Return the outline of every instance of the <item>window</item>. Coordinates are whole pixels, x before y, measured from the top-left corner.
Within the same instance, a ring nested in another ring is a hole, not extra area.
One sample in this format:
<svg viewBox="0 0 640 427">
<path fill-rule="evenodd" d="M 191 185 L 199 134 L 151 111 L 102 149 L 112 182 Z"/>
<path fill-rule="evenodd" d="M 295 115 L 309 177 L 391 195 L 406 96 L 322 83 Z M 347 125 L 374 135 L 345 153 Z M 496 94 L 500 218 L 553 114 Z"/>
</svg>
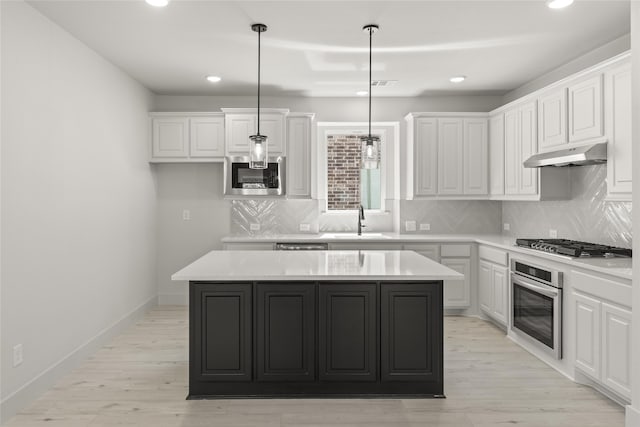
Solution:
<svg viewBox="0 0 640 427">
<path fill-rule="evenodd" d="M 326 143 L 327 173 L 326 179 L 327 185 L 327 210 L 331 211 L 342 210 L 356 210 L 361 205 L 366 209 L 380 210 L 382 208 L 381 201 L 381 169 L 362 169 L 361 165 L 362 151 L 362 145 L 359 135 L 344 135 L 328 135 Z"/>
</svg>

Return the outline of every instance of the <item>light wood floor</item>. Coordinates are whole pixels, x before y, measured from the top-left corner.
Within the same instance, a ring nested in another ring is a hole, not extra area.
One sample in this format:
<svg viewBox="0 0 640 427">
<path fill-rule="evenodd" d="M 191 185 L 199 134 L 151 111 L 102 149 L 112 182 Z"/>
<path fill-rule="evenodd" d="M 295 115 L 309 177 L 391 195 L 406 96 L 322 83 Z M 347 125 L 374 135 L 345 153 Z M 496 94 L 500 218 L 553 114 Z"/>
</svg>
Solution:
<svg viewBox="0 0 640 427">
<path fill-rule="evenodd" d="M 571 382 L 508 340 L 500 330 L 477 318 L 447 317 L 445 323 L 445 375 L 447 399 L 350 399 L 232 400 L 187 401 L 187 309 L 182 307 L 159 307 L 148 313 L 143 320 L 115 339 L 28 408 L 8 422 L 9 427 L 86 427 L 131 426 L 167 427 L 316 426 L 372 426 L 376 427 L 425 426 L 479 427 L 513 425 L 521 426 L 622 427 L 624 423 L 623 409 L 591 389 Z"/>
</svg>

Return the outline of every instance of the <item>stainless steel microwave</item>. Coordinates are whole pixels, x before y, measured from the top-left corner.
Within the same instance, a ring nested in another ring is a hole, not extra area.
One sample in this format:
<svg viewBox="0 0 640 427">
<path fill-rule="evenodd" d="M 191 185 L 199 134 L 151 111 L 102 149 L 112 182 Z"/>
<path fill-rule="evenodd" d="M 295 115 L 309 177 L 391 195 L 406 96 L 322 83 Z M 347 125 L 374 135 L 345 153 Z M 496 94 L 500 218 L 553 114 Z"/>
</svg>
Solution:
<svg viewBox="0 0 640 427">
<path fill-rule="evenodd" d="M 264 169 L 249 169 L 249 156 L 229 156 L 225 158 L 224 169 L 224 194 L 234 196 L 285 196 L 285 158 L 281 156 L 270 156 L 268 159 L 268 166 Z"/>
</svg>

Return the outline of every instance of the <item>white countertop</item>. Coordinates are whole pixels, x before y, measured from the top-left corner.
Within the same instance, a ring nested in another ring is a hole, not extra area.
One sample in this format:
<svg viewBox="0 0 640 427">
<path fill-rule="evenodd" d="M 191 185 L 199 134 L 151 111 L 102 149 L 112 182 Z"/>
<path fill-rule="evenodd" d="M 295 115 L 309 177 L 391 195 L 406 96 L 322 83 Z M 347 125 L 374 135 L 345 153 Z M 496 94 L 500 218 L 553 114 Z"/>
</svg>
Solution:
<svg viewBox="0 0 640 427">
<path fill-rule="evenodd" d="M 232 236 L 223 238 L 222 243 L 264 243 L 287 242 L 293 243 L 308 242 L 349 243 L 408 243 L 475 243 L 493 246 L 514 253 L 520 253 L 565 264 L 572 267 L 594 271 L 628 280 L 632 280 L 632 258 L 572 258 L 515 246 L 515 238 L 505 236 L 498 234 L 416 234 L 378 233 L 374 235 L 364 232 L 362 237 L 357 236 L 353 233 L 343 233 L 297 234 L 264 236 Z M 338 234 L 342 237 L 334 237 Z"/>
<path fill-rule="evenodd" d="M 316 280 L 382 280 L 387 281 L 400 280 L 405 281 L 462 280 L 465 276 L 451 269 L 411 251 L 369 251 L 365 250 L 341 251 L 219 251 L 215 250 L 208 253 L 173 275 L 171 280 L 180 281 L 260 281 L 279 280 L 283 281 Z"/>
</svg>

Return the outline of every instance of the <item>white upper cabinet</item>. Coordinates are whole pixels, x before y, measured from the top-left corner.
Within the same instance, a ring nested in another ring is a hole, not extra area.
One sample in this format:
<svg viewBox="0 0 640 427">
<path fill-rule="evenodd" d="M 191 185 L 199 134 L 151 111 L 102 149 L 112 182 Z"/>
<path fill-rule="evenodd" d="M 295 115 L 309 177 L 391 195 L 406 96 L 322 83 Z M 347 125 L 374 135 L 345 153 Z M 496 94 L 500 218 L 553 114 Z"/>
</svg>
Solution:
<svg viewBox="0 0 640 427">
<path fill-rule="evenodd" d="M 608 140 L 607 155 L 607 187 L 609 198 L 619 200 L 631 200 L 632 186 L 632 137 L 631 133 L 632 121 L 631 64 L 627 60 L 625 63 L 610 70 L 605 73 L 605 127 Z"/>
<path fill-rule="evenodd" d="M 442 195 L 457 195 L 463 193 L 463 119 L 452 118 L 438 119 L 438 163 L 440 167 L 438 169 L 438 193 Z"/>
<path fill-rule="evenodd" d="M 406 117 L 407 125 L 407 198 L 438 197 L 452 199 L 487 199 L 489 178 L 488 123 L 487 115 L 483 113 L 411 113 Z"/>
<path fill-rule="evenodd" d="M 224 156 L 225 146 L 224 117 L 220 116 L 204 117 L 195 117 L 190 119 L 190 156 L 193 157 L 221 158 Z"/>
<path fill-rule="evenodd" d="M 249 147 L 248 140 L 249 136 L 255 134 L 257 127 L 257 116 L 254 114 L 229 114 L 225 116 L 226 142 L 226 151 L 228 154 L 245 155 L 249 155 Z M 267 144 L 270 144 L 271 140 L 268 140 Z"/>
<path fill-rule="evenodd" d="M 488 157 L 487 120 L 483 118 L 481 119 L 464 119 L 463 125 L 464 127 L 464 145 L 463 152 L 464 162 L 463 166 L 464 176 L 464 194 L 473 194 L 486 195 L 488 192 Z"/>
<path fill-rule="evenodd" d="M 538 191 L 538 170 L 524 167 L 523 162 L 537 151 L 536 116 L 536 103 L 534 101 L 516 107 L 505 112 L 505 195 L 536 195 Z"/>
<path fill-rule="evenodd" d="M 295 198 L 311 198 L 312 160 L 312 142 L 313 114 L 298 114 L 287 117 L 287 154 L 286 159 L 287 181 L 286 197 Z"/>
<path fill-rule="evenodd" d="M 538 144 L 540 152 L 550 148 L 557 149 L 568 142 L 567 135 L 567 117 L 566 96 L 567 90 L 564 88 L 559 88 L 544 94 L 538 98 Z"/>
<path fill-rule="evenodd" d="M 225 136 L 224 127 L 224 116 L 220 113 L 150 113 L 152 127 L 150 162 L 160 163 L 165 162 L 222 162 L 224 157 Z"/>
<path fill-rule="evenodd" d="M 414 161 L 413 166 L 414 176 L 410 177 L 414 182 L 414 190 L 416 196 L 429 196 L 437 194 L 438 158 L 438 138 L 437 119 L 433 118 L 417 118 L 411 127 L 414 137 Z"/>
<path fill-rule="evenodd" d="M 169 158 L 182 159 L 187 158 L 189 153 L 189 119 L 186 117 L 160 117 L 158 118 L 152 118 L 152 158 Z"/>
<path fill-rule="evenodd" d="M 223 108 L 222 110 L 225 114 L 225 123 L 226 155 L 249 156 L 249 136 L 257 133 L 257 113 L 254 113 L 255 109 Z M 260 133 L 268 138 L 267 143 L 268 155 L 285 155 L 285 117 L 289 110 L 261 109 L 260 118 Z"/>
<path fill-rule="evenodd" d="M 537 153 L 537 135 L 536 102 L 534 101 L 523 105 L 520 109 L 519 143 L 520 153 L 518 160 L 519 162 L 519 185 L 518 189 L 520 195 L 534 195 L 538 193 L 538 169 L 534 168 L 525 168 L 522 163 L 532 155 Z"/>
<path fill-rule="evenodd" d="M 568 88 L 568 98 L 569 130 L 568 134 L 569 142 L 577 142 L 593 138 L 603 137 L 603 116 L 602 75 L 599 74 L 595 76 L 571 85 Z"/>
<path fill-rule="evenodd" d="M 491 117 L 489 123 L 489 180 L 490 184 L 489 188 L 489 192 L 491 196 L 503 195 L 505 191 L 505 171 L 504 166 L 505 162 L 504 127 L 504 114 L 500 113 Z"/>
</svg>

